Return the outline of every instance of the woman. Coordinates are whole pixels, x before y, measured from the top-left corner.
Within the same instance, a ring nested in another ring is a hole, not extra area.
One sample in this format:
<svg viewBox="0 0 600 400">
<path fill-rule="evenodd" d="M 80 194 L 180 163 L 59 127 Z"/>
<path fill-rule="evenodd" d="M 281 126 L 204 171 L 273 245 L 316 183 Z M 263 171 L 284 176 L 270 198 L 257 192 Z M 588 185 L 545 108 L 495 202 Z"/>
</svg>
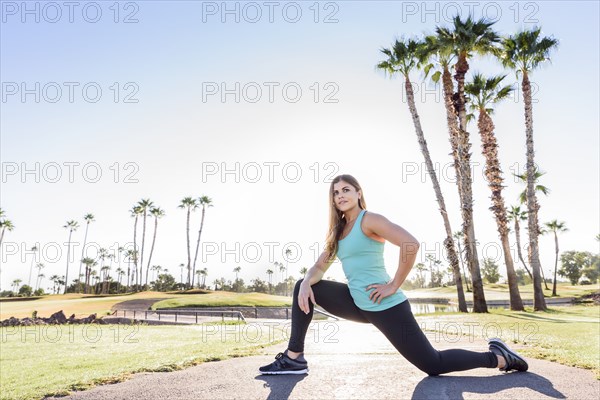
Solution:
<svg viewBox="0 0 600 400">
<path fill-rule="evenodd" d="M 326 248 L 314 266 L 296 283 L 293 297 L 291 334 L 287 350 L 277 355 L 274 363 L 258 368 L 261 374 L 302 374 L 308 372 L 307 362 L 303 355 L 305 337 L 312 318 L 315 303 L 330 313 L 345 319 L 375 325 L 407 360 L 429 375 L 433 376 L 453 371 L 467 370 L 480 367 L 497 368 L 503 371 L 527 371 L 528 363 L 499 339 L 490 339 L 488 352 L 477 352 L 458 349 L 438 351 L 433 348 L 417 323 L 411 311 L 409 302 L 400 288 L 414 264 L 419 246 L 418 240 L 401 227 L 391 222 L 381 215 L 366 211 L 366 202 L 359 183 L 350 175 L 338 175 L 330 184 L 330 220 Z M 399 267 L 393 279 L 386 272 L 383 257 L 384 244 L 386 240 L 400 247 Z M 322 280 L 324 274 L 334 260 L 336 255 L 340 260 L 349 284 Z"/>
</svg>

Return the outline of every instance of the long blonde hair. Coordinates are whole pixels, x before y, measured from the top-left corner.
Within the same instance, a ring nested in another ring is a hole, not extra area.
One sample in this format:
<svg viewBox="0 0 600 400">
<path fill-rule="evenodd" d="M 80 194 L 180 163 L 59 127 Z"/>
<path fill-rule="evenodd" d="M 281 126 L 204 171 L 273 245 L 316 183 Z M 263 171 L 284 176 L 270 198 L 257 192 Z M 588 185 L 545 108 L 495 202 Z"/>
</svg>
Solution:
<svg viewBox="0 0 600 400">
<path fill-rule="evenodd" d="M 341 237 L 343 230 L 346 225 L 346 220 L 343 213 L 335 206 L 333 191 L 334 189 L 334 184 L 343 181 L 348 183 L 355 188 L 355 190 L 361 192 L 361 196 L 358 200 L 359 209 L 366 209 L 366 203 L 364 194 L 360 185 L 356 179 L 352 176 L 347 174 L 343 174 L 335 177 L 330 184 L 329 195 L 329 224 L 325 250 L 327 253 L 327 259 L 333 261 L 337 253 L 338 247 L 338 242 Z"/>
</svg>

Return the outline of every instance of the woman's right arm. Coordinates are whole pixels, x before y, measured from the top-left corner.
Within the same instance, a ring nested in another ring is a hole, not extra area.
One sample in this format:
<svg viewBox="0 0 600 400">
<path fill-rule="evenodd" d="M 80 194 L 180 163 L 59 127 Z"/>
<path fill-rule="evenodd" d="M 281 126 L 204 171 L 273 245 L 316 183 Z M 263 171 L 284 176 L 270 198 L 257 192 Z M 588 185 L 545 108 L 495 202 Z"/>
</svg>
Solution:
<svg viewBox="0 0 600 400">
<path fill-rule="evenodd" d="M 327 253 L 325 250 L 320 256 L 315 265 L 308 270 L 300 286 L 298 298 L 299 308 L 307 314 L 310 312 L 309 303 L 309 299 L 312 301 L 313 305 L 316 304 L 311 286 L 320 281 L 331 264 L 332 264 L 333 260 L 327 260 Z"/>
</svg>

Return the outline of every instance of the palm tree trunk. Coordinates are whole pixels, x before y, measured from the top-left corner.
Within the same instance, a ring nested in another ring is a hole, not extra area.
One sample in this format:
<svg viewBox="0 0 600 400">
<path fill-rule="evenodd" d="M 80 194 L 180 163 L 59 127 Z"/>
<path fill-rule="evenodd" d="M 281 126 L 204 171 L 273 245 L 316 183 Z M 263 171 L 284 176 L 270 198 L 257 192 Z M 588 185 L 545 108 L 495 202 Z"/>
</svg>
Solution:
<svg viewBox="0 0 600 400">
<path fill-rule="evenodd" d="M 514 311 L 523 311 L 524 309 L 522 300 L 519 292 L 517 279 L 512 256 L 510 250 L 508 235 L 508 220 L 504 200 L 502 196 L 503 180 L 501 173 L 502 173 L 498 157 L 498 148 L 496 138 L 494 132 L 494 125 L 492 119 L 484 109 L 481 109 L 479 115 L 478 126 L 482 144 L 482 152 L 486 160 L 485 173 L 489 187 L 492 193 L 491 199 L 493 204 L 490 208 L 494 214 L 503 249 L 508 281 L 510 298 L 510 308 Z"/>
<path fill-rule="evenodd" d="M 146 223 L 147 213 L 146 208 L 144 208 L 143 223 L 143 229 L 142 240 L 140 256 L 140 286 L 142 282 L 143 270 L 143 261 L 144 249 L 145 241 Z M 147 279 L 146 280 L 145 284 L 147 284 Z M 146 273 L 146 279 L 147 275 Z"/>
<path fill-rule="evenodd" d="M 134 252 L 133 256 L 134 268 L 136 272 L 138 267 L 137 258 L 137 231 L 138 215 L 135 216 L 134 227 L 134 248 L 133 250 Z M 136 283 L 137 285 L 137 271 L 135 275 Z"/>
<path fill-rule="evenodd" d="M 148 271 L 150 267 L 152 257 L 155 244 L 157 229 L 158 216 L 155 216 L 155 220 L 153 238 L 149 255 L 148 260 L 148 262 L 146 272 L 146 284 L 148 281 Z"/>
<path fill-rule="evenodd" d="M 6 228 L 4 226 L 0 233 L 0 246 L 2 243 L 3 239 Z"/>
<path fill-rule="evenodd" d="M 194 285 L 195 271 L 196 264 L 199 248 L 203 226 L 205 215 L 205 208 L 204 204 L 202 210 L 201 223 L 200 228 L 198 233 L 198 237 L 193 264 L 192 279 L 192 286 Z"/>
<path fill-rule="evenodd" d="M 483 287 L 476 245 L 476 240 L 473 217 L 472 180 L 471 176 L 469 132 L 466 129 L 466 116 L 464 86 L 465 75 L 469 68 L 466 58 L 466 54 L 460 54 L 456 66 L 456 72 L 454 77 L 457 82 L 457 93 L 455 105 L 459 118 L 460 127 L 457 140 L 458 163 L 457 179 L 461 181 L 459 188 L 462 214 L 466 256 L 471 273 L 473 290 L 473 312 L 482 313 L 488 313 Z"/>
<path fill-rule="evenodd" d="M 86 225 L 86 230 L 85 230 L 83 246 L 82 250 L 82 254 L 81 258 L 80 263 L 78 274 L 78 278 L 79 282 L 78 287 L 79 285 L 79 292 L 81 289 L 81 272 L 83 261 L 82 261 L 84 257 L 85 251 L 85 246 L 86 244 L 88 231 L 89 225 L 90 222 L 88 221 Z"/>
<path fill-rule="evenodd" d="M 186 226 L 187 240 L 187 247 L 188 263 L 187 267 L 188 271 L 188 280 L 187 285 L 188 289 L 190 288 L 191 278 L 191 263 L 190 242 L 189 228 L 190 224 L 190 208 L 188 205 L 187 218 Z"/>
<path fill-rule="evenodd" d="M 68 281 L 69 260 L 70 258 L 70 246 L 71 238 L 73 230 L 71 228 L 69 231 L 68 247 L 67 256 L 67 262 L 65 278 L 65 284 L 64 293 L 62 294 L 66 294 L 67 293 Z"/>
<path fill-rule="evenodd" d="M 556 282 L 557 276 L 557 267 L 558 261 L 559 249 L 557 235 L 556 229 L 554 232 L 555 240 L 555 259 L 554 278 L 553 283 L 552 296 L 557 296 L 556 288 L 557 286 L 557 280 Z"/>
<path fill-rule="evenodd" d="M 420 122 L 419 116 L 415 105 L 414 96 L 411 83 L 409 77 L 405 75 L 405 88 L 409 107 L 422 153 L 425 159 L 426 165 L 433 184 L 436 197 L 443 220 L 447 236 L 444 241 L 444 245 L 446 249 L 452 267 L 454 278 L 456 284 L 459 307 L 459 311 L 464 312 L 468 312 L 462 282 L 459 263 L 452 235 L 452 231 L 446 208 L 444 199 L 439 184 Z"/>
<path fill-rule="evenodd" d="M 527 200 L 528 214 L 529 260 L 533 273 L 534 303 L 534 311 L 544 311 L 547 309 L 541 284 L 541 279 L 540 275 L 541 265 L 539 258 L 538 233 L 539 233 L 538 220 L 538 213 L 539 205 L 537 201 L 535 190 L 535 174 L 534 153 L 533 130 L 532 107 L 530 82 L 526 70 L 523 74 L 522 89 L 524 97 L 525 107 L 526 141 L 526 152 L 527 160 L 526 164 L 527 176 Z"/>
<path fill-rule="evenodd" d="M 517 245 L 517 252 L 519 260 L 521 261 L 525 269 L 529 275 L 533 282 L 533 276 L 530 270 L 528 269 L 526 264 L 523 258 L 521 249 L 520 232 L 520 226 L 517 219 L 519 217 L 515 217 L 515 233 Z"/>
</svg>

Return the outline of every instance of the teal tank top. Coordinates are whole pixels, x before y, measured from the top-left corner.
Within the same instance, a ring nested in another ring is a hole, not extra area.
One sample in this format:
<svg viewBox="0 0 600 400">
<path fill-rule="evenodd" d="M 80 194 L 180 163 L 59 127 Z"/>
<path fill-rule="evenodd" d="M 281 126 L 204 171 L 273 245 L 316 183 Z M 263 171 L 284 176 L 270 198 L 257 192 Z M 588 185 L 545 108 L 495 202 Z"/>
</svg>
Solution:
<svg viewBox="0 0 600 400">
<path fill-rule="evenodd" d="M 349 234 L 343 239 L 338 241 L 338 247 L 337 256 L 342 263 L 342 267 L 347 279 L 350 292 L 356 306 L 363 310 L 370 311 L 381 311 L 401 303 L 407 299 L 401 288 L 395 293 L 383 299 L 379 304 L 369 299 L 369 295 L 375 289 L 365 290 L 371 284 L 387 284 L 391 279 L 386 270 L 383 257 L 384 243 L 375 240 L 362 233 L 361 222 L 366 210 L 361 210 Z"/>
</svg>

